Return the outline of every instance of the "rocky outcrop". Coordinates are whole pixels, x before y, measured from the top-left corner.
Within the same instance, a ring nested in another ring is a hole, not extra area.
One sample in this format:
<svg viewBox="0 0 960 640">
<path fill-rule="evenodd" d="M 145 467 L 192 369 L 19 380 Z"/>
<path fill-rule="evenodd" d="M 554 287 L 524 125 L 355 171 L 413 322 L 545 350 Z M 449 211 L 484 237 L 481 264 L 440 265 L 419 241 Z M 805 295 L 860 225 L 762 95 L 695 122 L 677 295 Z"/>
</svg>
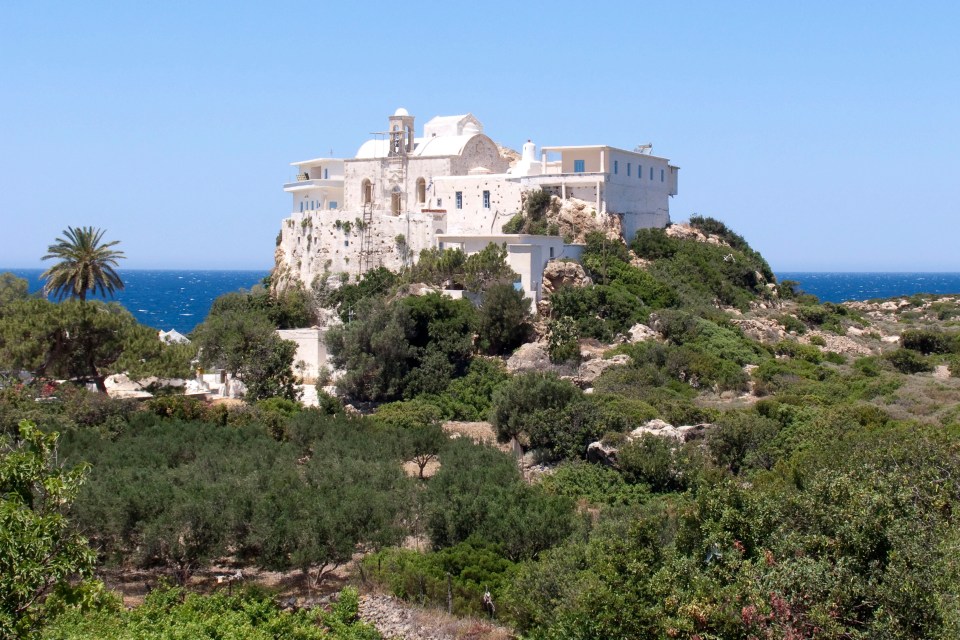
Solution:
<svg viewBox="0 0 960 640">
<path fill-rule="evenodd" d="M 766 344 L 774 344 L 786 338 L 787 332 L 784 327 L 774 320 L 769 318 L 758 317 L 748 318 L 739 318 L 735 317 L 730 319 L 730 322 L 741 330 L 745 336 L 753 340 Z"/>
<path fill-rule="evenodd" d="M 575 243 L 584 243 L 587 234 L 596 231 L 604 232 L 609 239 L 620 241 L 622 230 L 620 218 L 615 215 L 597 212 L 596 205 L 576 198 L 569 198 L 564 201 L 554 195 L 546 214 L 547 223 L 558 225 L 561 236 L 571 239 Z"/>
<path fill-rule="evenodd" d="M 595 358 L 582 363 L 578 370 L 578 378 L 581 385 L 587 385 L 592 383 L 607 369 L 613 366 L 623 365 L 628 364 L 632 359 L 628 356 L 623 354 L 619 354 L 608 358 Z"/>
<path fill-rule="evenodd" d="M 522 345 L 516 350 L 507 361 L 506 368 L 512 374 L 540 371 L 559 373 L 565 368 L 550 361 L 547 343 L 533 342 Z"/>
<path fill-rule="evenodd" d="M 578 263 L 570 261 L 552 261 L 547 264 L 544 270 L 542 288 L 544 295 L 548 296 L 560 288 L 565 286 L 584 287 L 592 284 L 592 280 L 586 273 L 583 267 Z"/>
<path fill-rule="evenodd" d="M 722 246 L 730 246 L 727 242 L 718 236 L 706 234 L 688 224 L 681 223 L 668 226 L 665 230 L 668 236 L 686 240 L 690 240 Z"/>
<path fill-rule="evenodd" d="M 647 434 L 655 435 L 659 437 L 671 438 L 680 442 L 686 442 L 705 438 L 707 429 L 713 425 L 707 424 L 700 424 L 676 427 L 662 420 L 654 419 L 635 429 L 628 436 L 628 440 L 632 440 Z"/>
<path fill-rule="evenodd" d="M 629 342 L 634 343 L 660 339 L 660 335 L 645 324 L 636 324 L 628 331 Z"/>
<path fill-rule="evenodd" d="M 825 351 L 831 351 L 845 355 L 856 356 L 866 356 L 873 355 L 874 351 L 862 342 L 847 336 L 841 336 L 831 333 L 817 330 L 813 330 L 798 338 L 798 342 L 810 344 L 811 337 L 819 337 L 822 342 L 821 348 Z"/>
<path fill-rule="evenodd" d="M 586 457 L 588 461 L 614 466 L 618 465 L 617 456 L 618 450 L 625 444 L 637 439 L 647 434 L 676 441 L 678 444 L 703 439 L 712 425 L 708 424 L 701 424 L 676 427 L 660 419 L 652 419 L 625 435 L 624 443 L 616 445 L 599 441 L 592 442 L 587 446 Z"/>
</svg>

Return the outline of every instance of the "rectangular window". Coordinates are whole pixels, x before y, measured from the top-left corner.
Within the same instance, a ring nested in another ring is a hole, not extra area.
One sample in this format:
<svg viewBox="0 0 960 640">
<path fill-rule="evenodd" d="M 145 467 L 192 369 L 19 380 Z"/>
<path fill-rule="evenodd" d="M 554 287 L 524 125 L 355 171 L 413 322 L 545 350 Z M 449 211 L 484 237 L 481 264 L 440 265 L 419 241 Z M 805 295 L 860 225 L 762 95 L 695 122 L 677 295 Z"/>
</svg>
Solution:
<svg viewBox="0 0 960 640">
<path fill-rule="evenodd" d="M 456 209 L 461 209 L 463 208 L 462 197 L 462 191 L 456 191 L 455 194 Z"/>
<path fill-rule="evenodd" d="M 329 179 L 329 173 L 328 169 L 325 168 L 324 171 L 324 179 Z"/>
<path fill-rule="evenodd" d="M 643 169 L 642 170 L 642 165 L 638 165 L 638 179 L 642 179 Z"/>
<path fill-rule="evenodd" d="M 574 160 L 574 173 L 581 173 L 585 172 L 585 160 Z"/>
<path fill-rule="evenodd" d="M 661 182 L 664 182 L 664 169 L 661 169 L 660 172 L 660 178 Z"/>
<path fill-rule="evenodd" d="M 650 167 L 650 180 L 653 180 L 654 178 L 654 168 L 652 167 Z"/>
<path fill-rule="evenodd" d="M 550 247 L 549 250 L 549 256 L 550 258 L 554 258 L 554 251 L 555 251 L 554 247 Z"/>
<path fill-rule="evenodd" d="M 618 174 L 618 160 L 614 160 L 614 174 Z"/>
<path fill-rule="evenodd" d="M 627 177 L 630 177 L 631 175 L 631 163 L 627 163 Z"/>
<path fill-rule="evenodd" d="M 303 212 L 304 210 L 304 202 L 301 201 L 300 204 L 300 212 Z"/>
<path fill-rule="evenodd" d="M 438 208 L 442 206 L 442 198 L 437 198 L 437 206 Z"/>
<path fill-rule="evenodd" d="M 331 201 L 329 204 L 329 209 L 333 210 L 337 209 L 337 201 Z"/>
<path fill-rule="evenodd" d="M 490 207 L 490 191 L 484 189 L 483 194 L 483 208 L 489 209 Z"/>
</svg>

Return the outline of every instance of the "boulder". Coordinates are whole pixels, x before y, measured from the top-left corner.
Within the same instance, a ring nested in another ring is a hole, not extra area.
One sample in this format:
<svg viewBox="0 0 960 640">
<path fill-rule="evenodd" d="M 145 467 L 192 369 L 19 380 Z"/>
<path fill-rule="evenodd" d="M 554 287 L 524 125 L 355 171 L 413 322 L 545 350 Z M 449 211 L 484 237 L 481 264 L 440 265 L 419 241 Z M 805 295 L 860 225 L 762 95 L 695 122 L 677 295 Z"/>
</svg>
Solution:
<svg viewBox="0 0 960 640">
<path fill-rule="evenodd" d="M 628 333 L 629 337 L 629 342 L 633 343 L 659 339 L 659 334 L 655 331 L 646 325 L 639 323 L 630 328 Z"/>
<path fill-rule="evenodd" d="M 549 357 L 548 344 L 540 342 L 531 342 L 523 345 L 516 350 L 507 361 L 506 368 L 512 374 L 538 371 L 543 372 L 561 372 L 562 367 L 551 362 Z"/>
<path fill-rule="evenodd" d="M 600 441 L 595 441 L 588 445 L 586 453 L 586 458 L 588 462 L 603 464 L 609 466 L 615 466 L 617 463 L 617 448 L 611 445 L 607 445 Z"/>
<path fill-rule="evenodd" d="M 608 358 L 598 358 L 586 361 L 581 364 L 578 371 L 578 377 L 582 385 L 583 384 L 593 383 L 607 368 L 614 366 L 627 364 L 631 361 L 630 357 L 624 354 L 618 354 Z"/>
<path fill-rule="evenodd" d="M 583 287 L 590 285 L 592 281 L 579 263 L 568 261 L 551 261 L 546 266 L 543 273 L 543 293 L 548 296 L 563 286 Z"/>
<path fill-rule="evenodd" d="M 674 440 L 681 443 L 704 439 L 713 425 L 706 423 L 676 427 L 660 419 L 653 419 L 638 427 L 625 436 L 627 444 L 628 443 L 647 434 Z M 618 447 L 601 441 L 594 441 L 587 446 L 586 457 L 588 461 L 614 466 L 617 464 L 617 457 Z"/>
</svg>

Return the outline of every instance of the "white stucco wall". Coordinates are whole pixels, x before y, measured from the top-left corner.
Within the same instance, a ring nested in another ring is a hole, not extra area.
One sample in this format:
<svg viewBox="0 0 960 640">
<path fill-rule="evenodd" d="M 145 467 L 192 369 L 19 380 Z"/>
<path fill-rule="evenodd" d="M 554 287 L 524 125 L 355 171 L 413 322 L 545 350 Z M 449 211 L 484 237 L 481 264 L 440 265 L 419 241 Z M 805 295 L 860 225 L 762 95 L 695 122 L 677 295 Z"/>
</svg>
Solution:
<svg viewBox="0 0 960 640">
<path fill-rule="evenodd" d="M 292 341 L 297 344 L 297 350 L 294 359 L 295 370 L 305 378 L 305 382 L 309 383 L 317 377 L 321 368 L 326 366 L 328 357 L 324 338 L 325 330 L 318 328 L 299 328 L 295 329 L 277 330 L 277 334 L 283 339 Z M 302 363 L 302 368 L 296 367 Z"/>
<path fill-rule="evenodd" d="M 515 234 L 464 235 L 446 234 L 437 237 L 438 242 L 442 242 L 445 248 L 461 248 L 468 256 L 480 252 L 490 244 L 506 245 L 507 253 L 506 262 L 520 277 L 522 290 L 525 296 L 536 302 L 541 299 L 542 275 L 547 262 L 554 259 L 579 259 L 582 252 L 582 246 L 565 244 L 562 239 L 556 236 Z"/>
</svg>

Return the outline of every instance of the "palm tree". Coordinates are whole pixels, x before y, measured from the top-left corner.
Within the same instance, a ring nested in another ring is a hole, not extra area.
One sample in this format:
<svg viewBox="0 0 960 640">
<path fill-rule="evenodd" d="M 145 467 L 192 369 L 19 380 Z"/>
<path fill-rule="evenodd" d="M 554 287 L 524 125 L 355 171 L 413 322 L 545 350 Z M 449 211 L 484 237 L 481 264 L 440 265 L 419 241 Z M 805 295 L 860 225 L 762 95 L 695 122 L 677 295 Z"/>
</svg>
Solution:
<svg viewBox="0 0 960 640">
<path fill-rule="evenodd" d="M 109 249 L 120 241 L 116 241 L 100 244 L 105 231 L 91 227 L 68 228 L 64 232 L 65 238 L 57 238 L 56 243 L 48 247 L 48 254 L 43 256 L 42 260 L 59 259 L 58 263 L 49 268 L 41 276 L 46 282 L 43 289 L 45 295 L 53 294 L 54 298 L 76 297 L 85 302 L 88 291 L 105 295 L 113 295 L 116 290 L 123 290 L 124 284 L 114 269 L 118 259 L 125 259 L 124 252 Z"/>
</svg>

